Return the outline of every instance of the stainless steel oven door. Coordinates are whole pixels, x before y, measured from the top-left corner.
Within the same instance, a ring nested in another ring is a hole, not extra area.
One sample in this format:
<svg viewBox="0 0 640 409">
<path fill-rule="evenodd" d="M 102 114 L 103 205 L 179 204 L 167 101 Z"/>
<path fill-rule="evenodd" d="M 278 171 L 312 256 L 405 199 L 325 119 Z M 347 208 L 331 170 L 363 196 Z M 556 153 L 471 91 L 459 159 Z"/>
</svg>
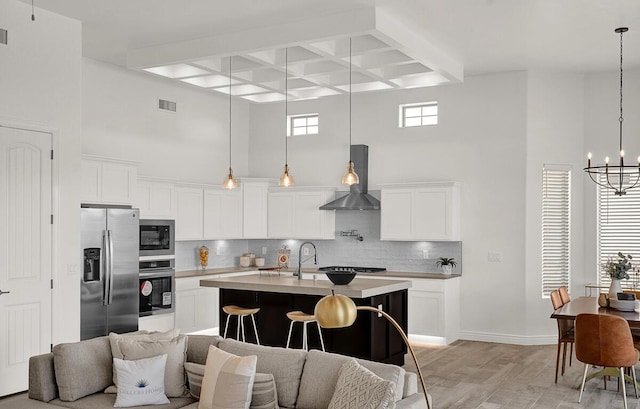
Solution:
<svg viewBox="0 0 640 409">
<path fill-rule="evenodd" d="M 139 312 L 140 316 L 145 316 L 175 312 L 175 269 L 166 269 L 164 270 L 155 270 L 151 272 L 141 272 L 139 275 Z"/>
</svg>

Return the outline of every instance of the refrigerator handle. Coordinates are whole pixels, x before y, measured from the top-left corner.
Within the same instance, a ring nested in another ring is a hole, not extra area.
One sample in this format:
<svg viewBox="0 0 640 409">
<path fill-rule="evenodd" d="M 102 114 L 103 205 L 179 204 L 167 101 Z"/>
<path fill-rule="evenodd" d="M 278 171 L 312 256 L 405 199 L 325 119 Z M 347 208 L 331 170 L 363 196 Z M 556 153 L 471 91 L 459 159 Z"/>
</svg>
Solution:
<svg viewBox="0 0 640 409">
<path fill-rule="evenodd" d="M 102 304 L 107 306 L 108 300 L 109 272 L 108 241 L 107 232 L 108 231 L 104 230 L 102 240 L 101 265 L 100 278 L 102 286 Z"/>
<path fill-rule="evenodd" d="M 109 272 L 108 270 L 109 278 L 108 305 L 112 304 L 113 298 L 113 286 L 114 276 L 113 278 L 114 270 L 114 266 L 113 257 L 114 259 L 113 250 L 113 241 L 111 233 L 111 230 L 107 230 L 108 243 L 109 251 L 108 249 L 109 267 Z"/>
</svg>

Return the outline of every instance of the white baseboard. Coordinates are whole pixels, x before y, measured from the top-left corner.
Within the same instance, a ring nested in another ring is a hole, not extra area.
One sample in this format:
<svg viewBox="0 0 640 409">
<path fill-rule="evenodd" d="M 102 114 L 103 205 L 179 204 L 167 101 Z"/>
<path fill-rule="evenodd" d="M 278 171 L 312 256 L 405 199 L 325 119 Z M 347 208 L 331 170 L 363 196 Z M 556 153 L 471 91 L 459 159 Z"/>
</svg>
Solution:
<svg viewBox="0 0 640 409">
<path fill-rule="evenodd" d="M 506 334 L 489 333 L 469 331 L 460 331 L 460 339 L 475 341 L 490 342 L 520 345 L 543 345 L 556 344 L 558 339 L 556 335 L 538 335 L 526 336 Z"/>
<path fill-rule="evenodd" d="M 444 337 L 431 336 L 411 334 L 408 334 L 408 338 L 412 344 L 443 345 L 447 345 L 446 340 Z"/>
</svg>

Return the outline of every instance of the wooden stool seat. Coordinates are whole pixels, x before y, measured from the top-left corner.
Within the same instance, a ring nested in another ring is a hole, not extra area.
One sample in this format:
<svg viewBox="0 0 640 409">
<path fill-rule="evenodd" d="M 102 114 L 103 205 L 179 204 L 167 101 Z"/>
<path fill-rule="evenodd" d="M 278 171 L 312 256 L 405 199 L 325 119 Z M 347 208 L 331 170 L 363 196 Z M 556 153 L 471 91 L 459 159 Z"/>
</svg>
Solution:
<svg viewBox="0 0 640 409">
<path fill-rule="evenodd" d="M 307 314 L 301 311 L 293 311 L 286 314 L 289 319 L 296 322 L 303 322 L 316 321 L 315 315 L 309 314 Z"/>
<path fill-rule="evenodd" d="M 227 306 L 223 306 L 223 310 L 226 314 L 231 315 L 251 315 L 256 313 L 259 312 L 260 308 L 244 308 L 233 305 L 229 305 Z"/>
<path fill-rule="evenodd" d="M 289 348 L 294 323 L 298 322 L 303 324 L 303 328 L 302 347 L 304 350 L 308 350 L 307 333 L 307 325 L 310 323 L 315 323 L 316 325 L 320 340 L 322 350 L 325 351 L 324 343 L 322 335 L 321 329 L 316 319 L 315 315 L 305 313 L 301 311 L 290 311 L 286 315 L 291 321 L 288 335 L 287 339 L 286 348 Z"/>
<path fill-rule="evenodd" d="M 242 341 L 245 342 L 244 317 L 250 316 L 252 321 L 254 331 L 256 339 L 256 343 L 260 346 L 259 338 L 256 325 L 254 315 L 260 311 L 260 308 L 245 308 L 234 305 L 228 305 L 221 308 L 227 315 L 224 333 L 223 338 L 226 338 L 229 324 L 229 320 L 231 316 L 236 316 L 238 320 L 236 339 L 239 341 L 240 339 L 240 335 L 242 335 Z"/>
</svg>

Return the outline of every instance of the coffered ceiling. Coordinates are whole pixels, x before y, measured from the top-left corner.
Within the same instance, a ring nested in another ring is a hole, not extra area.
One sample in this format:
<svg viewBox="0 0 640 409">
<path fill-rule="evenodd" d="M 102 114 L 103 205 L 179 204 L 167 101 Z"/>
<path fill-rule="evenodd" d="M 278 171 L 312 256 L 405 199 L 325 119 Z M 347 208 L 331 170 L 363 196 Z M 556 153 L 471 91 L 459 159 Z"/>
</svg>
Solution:
<svg viewBox="0 0 640 409">
<path fill-rule="evenodd" d="M 464 76 L 514 70 L 537 69 L 571 72 L 615 71 L 618 65 L 619 37 L 612 31 L 619 26 L 629 26 L 630 30 L 625 36 L 625 66 L 629 69 L 640 65 L 640 3 L 636 0 L 446 0 L 188 0 L 34 0 L 36 6 L 83 21 L 83 52 L 85 56 L 165 78 L 188 86 L 224 93 L 229 93 L 229 57 L 232 63 L 231 94 L 256 103 L 284 100 L 285 48 L 288 52 L 288 94 L 290 99 L 309 99 L 349 92 L 349 38 L 352 42 L 352 92 L 429 86 L 463 81 Z"/>
</svg>

